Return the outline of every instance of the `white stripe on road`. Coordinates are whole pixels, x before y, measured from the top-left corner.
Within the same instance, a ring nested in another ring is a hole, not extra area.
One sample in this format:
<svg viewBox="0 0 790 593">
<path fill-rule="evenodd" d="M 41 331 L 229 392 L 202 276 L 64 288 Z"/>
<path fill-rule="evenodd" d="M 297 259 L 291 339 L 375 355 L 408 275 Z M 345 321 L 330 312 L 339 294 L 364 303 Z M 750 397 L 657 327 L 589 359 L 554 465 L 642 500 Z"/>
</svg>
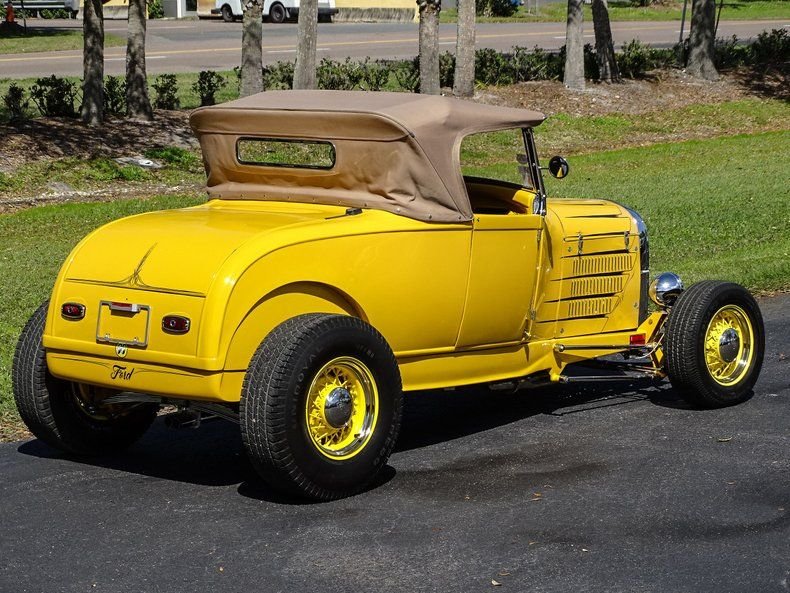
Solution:
<svg viewBox="0 0 790 593">
<path fill-rule="evenodd" d="M 272 50 L 266 51 L 266 53 L 271 54 L 295 53 L 296 53 L 297 49 L 288 49 L 286 50 Z M 317 48 L 316 52 L 317 51 L 329 51 L 329 48 Z"/>
<path fill-rule="evenodd" d="M 124 61 L 127 59 L 124 57 L 120 58 L 105 58 L 104 62 L 120 61 Z M 146 60 L 159 59 L 165 59 L 166 57 L 167 56 L 163 56 L 159 55 L 161 56 L 146 56 Z"/>
</svg>

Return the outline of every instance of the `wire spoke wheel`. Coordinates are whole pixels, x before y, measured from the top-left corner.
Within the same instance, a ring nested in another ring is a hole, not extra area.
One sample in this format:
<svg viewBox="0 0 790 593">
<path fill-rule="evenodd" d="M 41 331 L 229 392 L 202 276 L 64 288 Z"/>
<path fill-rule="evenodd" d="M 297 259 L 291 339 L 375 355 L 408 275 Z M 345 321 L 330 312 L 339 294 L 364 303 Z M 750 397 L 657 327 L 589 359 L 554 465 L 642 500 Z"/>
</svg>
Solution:
<svg viewBox="0 0 790 593">
<path fill-rule="evenodd" d="M 367 444 L 376 424 L 378 407 L 378 392 L 372 372 L 360 361 L 350 357 L 339 357 L 330 361 L 322 367 L 313 380 L 307 395 L 305 413 L 307 429 L 313 443 L 322 454 L 334 459 L 348 458 L 356 454 Z"/>
<path fill-rule="evenodd" d="M 670 311 L 666 322 L 664 352 L 666 359 L 666 370 L 672 384 L 682 397 L 693 404 L 705 407 L 718 407 L 740 403 L 751 397 L 763 361 L 765 340 L 763 320 L 757 303 L 749 292 L 737 284 L 714 281 L 705 281 L 694 285 L 680 295 Z"/>
<path fill-rule="evenodd" d="M 708 326 L 705 337 L 705 357 L 707 368 L 714 380 L 723 385 L 729 385 L 738 382 L 748 370 L 754 354 L 754 331 L 747 314 L 740 307 L 733 305 L 726 305 L 715 313 Z"/>
<path fill-rule="evenodd" d="M 354 494 L 370 484 L 387 461 L 398 435 L 402 411 L 402 397 L 400 373 L 394 354 L 380 333 L 360 319 L 346 315 L 306 314 L 286 320 L 263 340 L 251 362 L 245 378 L 240 409 L 242 436 L 248 455 L 263 481 L 279 491 L 317 500 L 330 500 Z"/>
</svg>

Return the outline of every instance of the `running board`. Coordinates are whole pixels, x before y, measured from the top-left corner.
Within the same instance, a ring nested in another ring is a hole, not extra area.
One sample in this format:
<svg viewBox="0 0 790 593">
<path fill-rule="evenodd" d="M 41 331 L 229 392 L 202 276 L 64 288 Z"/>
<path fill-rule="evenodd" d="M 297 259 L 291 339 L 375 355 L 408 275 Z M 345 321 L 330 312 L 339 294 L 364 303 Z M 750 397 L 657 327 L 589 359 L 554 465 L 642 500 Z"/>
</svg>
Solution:
<svg viewBox="0 0 790 593">
<path fill-rule="evenodd" d="M 577 376 L 560 375 L 559 379 L 559 383 L 601 382 L 606 381 L 630 381 L 652 379 L 658 378 L 658 375 L 652 372 L 641 372 L 628 375 L 624 375 L 620 374 L 616 375 L 599 375 Z"/>
</svg>

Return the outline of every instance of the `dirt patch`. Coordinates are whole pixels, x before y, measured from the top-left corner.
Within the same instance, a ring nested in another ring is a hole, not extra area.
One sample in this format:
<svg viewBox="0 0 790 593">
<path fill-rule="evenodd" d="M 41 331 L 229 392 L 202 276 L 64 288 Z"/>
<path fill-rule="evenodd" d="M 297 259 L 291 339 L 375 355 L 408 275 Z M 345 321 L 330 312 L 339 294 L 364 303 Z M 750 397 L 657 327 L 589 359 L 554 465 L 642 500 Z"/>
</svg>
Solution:
<svg viewBox="0 0 790 593">
<path fill-rule="evenodd" d="M 788 93 L 788 78 L 784 72 L 757 73 L 747 70 L 739 70 L 726 73 L 716 82 L 704 82 L 688 75 L 682 71 L 655 71 L 649 78 L 642 80 L 625 80 L 620 84 L 588 83 L 586 90 L 581 92 L 567 90 L 560 81 L 540 81 L 520 83 L 505 87 L 488 88 L 478 93 L 475 98 L 479 102 L 497 105 L 532 109 L 551 115 L 562 113 L 575 116 L 595 116 L 615 113 L 624 114 L 639 114 L 670 109 L 675 109 L 694 104 L 712 104 L 752 97 L 789 98 L 781 95 Z"/>
<path fill-rule="evenodd" d="M 42 118 L 14 124 L 0 125 L 0 171 L 12 171 L 15 166 L 33 161 L 58 159 L 64 157 L 89 158 L 100 157 L 113 157 L 139 153 L 153 147 L 175 146 L 186 148 L 198 146 L 188 123 L 189 111 L 157 111 L 154 122 L 135 121 L 124 119 L 110 119 L 100 128 L 86 126 L 78 120 L 65 118 Z"/>
</svg>

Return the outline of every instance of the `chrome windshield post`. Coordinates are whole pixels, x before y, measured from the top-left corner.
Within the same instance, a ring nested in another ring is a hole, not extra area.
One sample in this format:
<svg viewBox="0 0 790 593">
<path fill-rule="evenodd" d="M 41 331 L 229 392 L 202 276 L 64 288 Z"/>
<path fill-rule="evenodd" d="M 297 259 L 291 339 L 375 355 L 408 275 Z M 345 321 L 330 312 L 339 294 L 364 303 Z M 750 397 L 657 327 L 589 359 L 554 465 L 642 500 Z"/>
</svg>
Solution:
<svg viewBox="0 0 790 593">
<path fill-rule="evenodd" d="M 536 197 L 533 203 L 533 213 L 538 215 L 545 216 L 546 212 L 546 205 L 547 197 L 543 181 L 538 155 L 535 144 L 532 128 L 522 128 L 522 132 L 525 149 L 528 159 L 528 169 L 533 182 L 536 193 Z"/>
</svg>

